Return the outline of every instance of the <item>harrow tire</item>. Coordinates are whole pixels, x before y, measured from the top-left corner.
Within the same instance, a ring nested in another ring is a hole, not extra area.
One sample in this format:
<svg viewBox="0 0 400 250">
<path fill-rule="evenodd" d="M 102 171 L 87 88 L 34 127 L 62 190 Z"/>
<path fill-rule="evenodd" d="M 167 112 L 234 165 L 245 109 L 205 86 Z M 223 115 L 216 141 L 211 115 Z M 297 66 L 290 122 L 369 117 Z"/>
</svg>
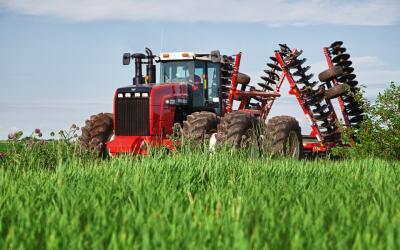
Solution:
<svg viewBox="0 0 400 250">
<path fill-rule="evenodd" d="M 195 112 L 187 116 L 187 119 L 183 123 L 182 135 L 184 138 L 197 143 L 204 143 L 205 140 L 209 138 L 212 134 L 217 132 L 217 128 L 220 118 L 214 113 L 206 111 L 202 111 L 200 112 Z"/>
<path fill-rule="evenodd" d="M 99 113 L 99 114 L 91 116 L 89 120 L 86 120 L 85 125 L 82 129 L 82 134 L 79 141 L 81 145 L 85 150 L 97 153 L 99 156 L 104 157 L 107 155 L 106 144 L 111 138 L 113 134 L 113 114 L 109 113 Z"/>
<path fill-rule="evenodd" d="M 328 100 L 336 98 L 346 93 L 350 88 L 350 86 L 346 84 L 340 84 L 326 90 L 324 96 L 325 94 L 325 99 Z"/>
<path fill-rule="evenodd" d="M 237 83 L 244 85 L 245 85 L 249 84 L 251 79 L 250 76 L 246 75 L 248 74 L 241 73 L 239 72 L 237 76 Z"/>
<path fill-rule="evenodd" d="M 299 159 L 303 158 L 303 144 L 302 140 L 301 129 L 298 122 L 295 118 L 288 116 L 277 116 L 272 118 L 268 121 L 266 131 L 267 135 L 266 136 L 267 143 L 270 148 L 272 154 L 287 157 L 294 159 Z"/>
<path fill-rule="evenodd" d="M 257 129 L 259 125 L 259 120 L 255 117 L 250 114 L 242 112 L 233 112 L 226 114 L 223 118 L 222 116 L 221 122 L 218 126 L 218 131 L 216 137 L 218 144 L 223 144 L 228 143 L 233 145 L 237 149 L 249 147 L 251 144 L 256 143 L 258 144 L 257 139 L 253 136 L 257 134 Z"/>
<path fill-rule="evenodd" d="M 335 66 L 334 68 L 328 69 L 324 71 L 319 74 L 319 80 L 322 82 L 327 82 L 332 80 L 338 77 L 343 75 L 344 73 L 342 67 L 338 66 Z"/>
</svg>

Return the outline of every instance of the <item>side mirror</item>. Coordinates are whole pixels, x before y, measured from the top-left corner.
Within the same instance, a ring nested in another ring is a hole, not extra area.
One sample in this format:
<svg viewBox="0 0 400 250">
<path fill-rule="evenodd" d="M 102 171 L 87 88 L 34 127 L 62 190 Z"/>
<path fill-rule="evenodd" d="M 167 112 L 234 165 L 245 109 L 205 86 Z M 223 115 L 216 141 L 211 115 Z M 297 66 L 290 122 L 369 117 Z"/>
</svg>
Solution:
<svg viewBox="0 0 400 250">
<path fill-rule="evenodd" d="M 222 60 L 221 59 L 220 51 L 216 50 L 215 51 L 211 51 L 210 55 L 211 57 L 211 61 L 214 63 L 218 63 Z"/>
<path fill-rule="evenodd" d="M 123 56 L 123 65 L 128 65 L 130 64 L 131 54 L 129 53 L 124 53 Z"/>
</svg>

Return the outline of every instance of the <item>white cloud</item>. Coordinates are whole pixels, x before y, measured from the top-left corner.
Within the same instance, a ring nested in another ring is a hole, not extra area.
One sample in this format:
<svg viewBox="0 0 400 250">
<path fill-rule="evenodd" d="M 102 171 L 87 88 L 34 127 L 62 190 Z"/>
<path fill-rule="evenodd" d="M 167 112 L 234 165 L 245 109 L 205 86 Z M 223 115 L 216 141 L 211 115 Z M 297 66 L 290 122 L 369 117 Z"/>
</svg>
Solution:
<svg viewBox="0 0 400 250">
<path fill-rule="evenodd" d="M 105 20 L 162 21 L 196 21 L 229 22 L 260 23 L 272 26 L 291 25 L 331 24 L 348 25 L 365 25 L 372 26 L 397 24 L 400 20 L 400 2 L 396 0 L 350 0 L 346 1 L 306 0 L 293 1 L 289 0 L 204 0 L 200 1 L 178 0 L 112 0 L 0 0 L 0 6 L 25 14 L 54 16 L 79 21 Z"/>
<path fill-rule="evenodd" d="M 383 61 L 379 58 L 376 56 L 361 56 L 359 57 L 352 57 L 351 60 L 355 66 L 359 69 L 369 69 L 379 67 L 384 65 Z"/>
<path fill-rule="evenodd" d="M 358 57 L 351 57 L 352 65 L 355 69 L 354 73 L 357 75 L 357 81 L 362 85 L 366 87 L 366 97 L 370 99 L 374 99 L 380 91 L 381 92 L 388 87 L 391 81 L 400 82 L 400 70 L 395 69 L 391 70 L 385 69 L 385 64 L 379 57 L 375 56 L 360 56 Z M 322 61 L 311 64 L 311 70 L 309 71 L 315 72 L 316 77 L 321 72 L 326 69 L 327 69 L 327 65 L 325 61 Z"/>
</svg>

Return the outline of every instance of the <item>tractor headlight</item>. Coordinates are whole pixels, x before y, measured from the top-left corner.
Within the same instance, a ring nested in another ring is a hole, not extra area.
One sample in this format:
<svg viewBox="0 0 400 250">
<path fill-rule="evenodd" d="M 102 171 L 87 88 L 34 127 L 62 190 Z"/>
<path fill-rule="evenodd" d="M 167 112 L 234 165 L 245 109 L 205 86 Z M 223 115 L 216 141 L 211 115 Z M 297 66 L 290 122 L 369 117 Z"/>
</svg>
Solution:
<svg viewBox="0 0 400 250">
<path fill-rule="evenodd" d="M 132 97 L 131 96 L 131 93 L 125 93 L 125 97 L 128 98 Z"/>
<path fill-rule="evenodd" d="M 165 104 L 172 105 L 187 105 L 188 103 L 188 99 L 185 97 L 173 97 L 175 98 L 170 98 L 165 100 Z"/>
<path fill-rule="evenodd" d="M 141 97 L 141 93 L 136 93 L 134 94 L 135 98 Z"/>
<path fill-rule="evenodd" d="M 119 98 L 123 98 L 123 93 L 118 93 L 117 97 Z"/>
<path fill-rule="evenodd" d="M 142 93 L 142 97 L 144 98 L 148 98 L 149 94 L 150 93 Z"/>
</svg>

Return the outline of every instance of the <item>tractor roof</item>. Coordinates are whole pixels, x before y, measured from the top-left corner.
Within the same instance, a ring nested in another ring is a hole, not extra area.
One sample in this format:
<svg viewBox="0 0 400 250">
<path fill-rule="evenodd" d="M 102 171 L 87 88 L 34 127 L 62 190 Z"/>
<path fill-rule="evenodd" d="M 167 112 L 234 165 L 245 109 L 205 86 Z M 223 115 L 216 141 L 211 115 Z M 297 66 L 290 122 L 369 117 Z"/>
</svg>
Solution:
<svg viewBox="0 0 400 250">
<path fill-rule="evenodd" d="M 159 60 L 162 61 L 169 61 L 180 60 L 178 61 L 185 60 L 199 60 L 208 61 L 219 62 L 223 63 L 225 60 L 225 56 L 221 56 L 219 52 L 220 51 L 213 51 L 210 53 L 203 53 L 203 54 L 191 52 L 165 52 L 160 54 L 159 56 Z"/>
</svg>

